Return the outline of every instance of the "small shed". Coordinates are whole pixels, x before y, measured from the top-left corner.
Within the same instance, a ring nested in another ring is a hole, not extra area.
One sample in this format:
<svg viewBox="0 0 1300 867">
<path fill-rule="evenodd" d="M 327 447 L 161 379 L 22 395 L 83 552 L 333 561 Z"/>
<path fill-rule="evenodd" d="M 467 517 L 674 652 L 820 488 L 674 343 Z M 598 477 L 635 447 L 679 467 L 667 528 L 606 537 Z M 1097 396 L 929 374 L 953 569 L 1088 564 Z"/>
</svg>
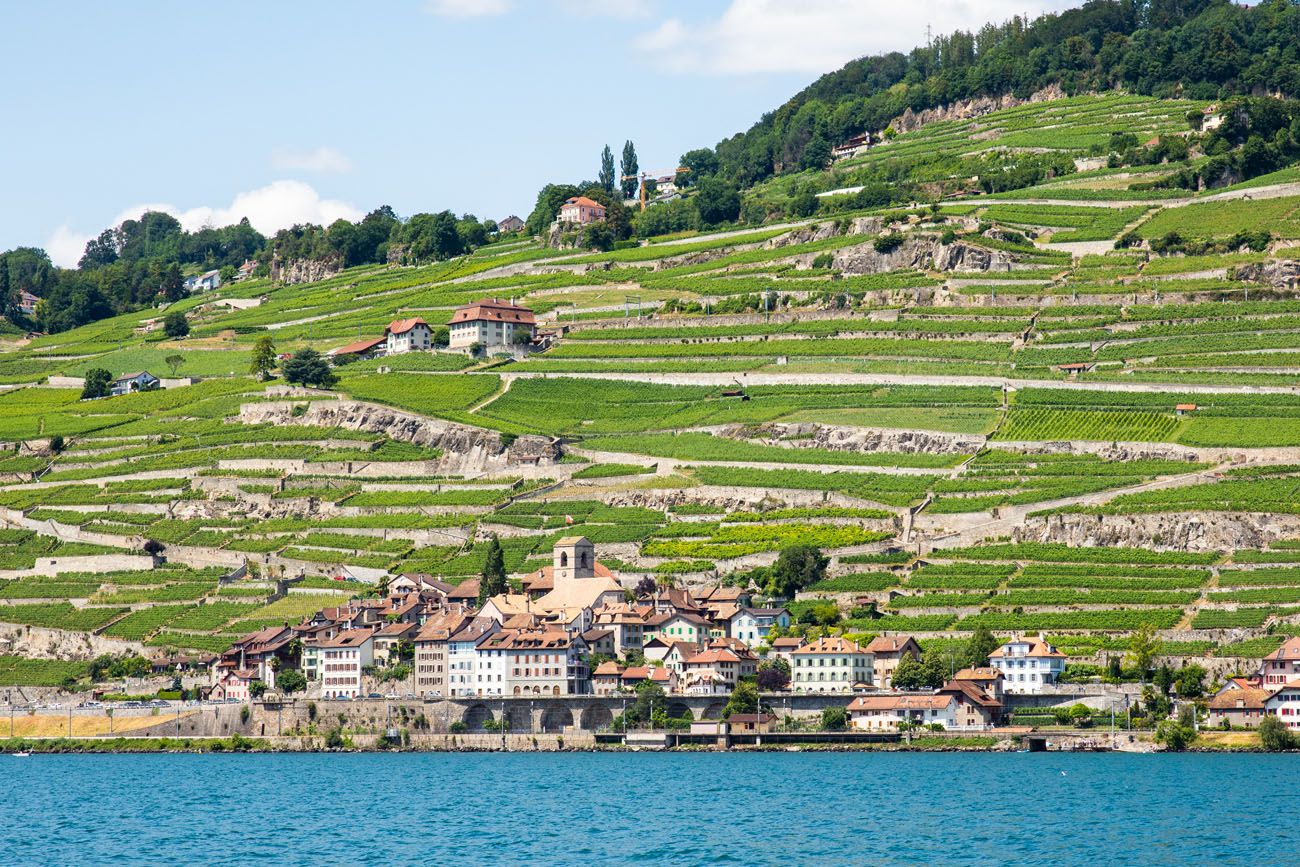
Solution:
<svg viewBox="0 0 1300 867">
<path fill-rule="evenodd" d="M 1194 411 L 1198 410 L 1198 405 L 1194 403 L 1184 403 L 1176 405 L 1175 410 L 1176 415 L 1181 416 Z"/>
</svg>

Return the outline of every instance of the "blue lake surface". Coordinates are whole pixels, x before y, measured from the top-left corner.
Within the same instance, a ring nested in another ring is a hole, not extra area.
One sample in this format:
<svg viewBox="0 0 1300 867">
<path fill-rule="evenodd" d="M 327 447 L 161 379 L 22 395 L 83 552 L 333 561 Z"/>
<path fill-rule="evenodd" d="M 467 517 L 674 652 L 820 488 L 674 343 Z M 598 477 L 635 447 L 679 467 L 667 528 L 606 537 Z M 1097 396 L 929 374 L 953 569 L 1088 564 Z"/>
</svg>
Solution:
<svg viewBox="0 0 1300 867">
<path fill-rule="evenodd" d="M 240 865 L 256 862 L 304 864 L 762 864 L 1138 864 L 1147 865 L 1296 863 L 1297 756 L 1240 755 L 787 753 L 625 754 L 606 753 L 406 754 L 137 755 L 0 757 L 0 864 L 157 864 Z"/>
</svg>

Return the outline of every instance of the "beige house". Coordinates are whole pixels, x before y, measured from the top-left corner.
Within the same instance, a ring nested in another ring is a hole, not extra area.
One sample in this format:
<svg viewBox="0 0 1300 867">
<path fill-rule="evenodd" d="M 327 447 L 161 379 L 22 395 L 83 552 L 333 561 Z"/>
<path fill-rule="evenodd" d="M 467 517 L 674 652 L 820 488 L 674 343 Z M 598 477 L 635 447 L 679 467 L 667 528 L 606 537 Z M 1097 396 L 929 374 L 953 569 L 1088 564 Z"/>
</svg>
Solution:
<svg viewBox="0 0 1300 867">
<path fill-rule="evenodd" d="M 428 619 L 414 638 L 415 658 L 414 665 L 415 685 L 417 693 L 423 696 L 450 696 L 448 642 L 451 636 L 472 619 L 472 615 L 460 611 L 436 616 Z"/>
<path fill-rule="evenodd" d="M 685 693 L 695 695 L 727 695 L 731 693 L 740 679 L 755 674 L 757 667 L 757 660 L 751 656 L 742 656 L 728 648 L 711 648 L 686 658 L 682 667 L 682 688 Z"/>
<path fill-rule="evenodd" d="M 797 693 L 833 693 L 850 692 L 856 687 L 872 684 L 872 654 L 853 641 L 837 636 L 820 638 L 792 652 L 791 689 Z"/>
<path fill-rule="evenodd" d="M 865 650 L 872 655 L 873 661 L 872 683 L 879 688 L 889 688 L 892 684 L 893 673 L 904 655 L 909 655 L 914 659 L 920 659 L 922 649 L 912 636 L 878 636 L 867 645 Z"/>
<path fill-rule="evenodd" d="M 477 344 L 489 350 L 495 347 L 510 347 L 521 342 L 531 342 L 535 334 L 536 324 L 533 311 L 528 308 L 493 299 L 475 302 L 456 309 L 449 323 L 449 348 L 454 349 L 466 349 Z"/>
</svg>

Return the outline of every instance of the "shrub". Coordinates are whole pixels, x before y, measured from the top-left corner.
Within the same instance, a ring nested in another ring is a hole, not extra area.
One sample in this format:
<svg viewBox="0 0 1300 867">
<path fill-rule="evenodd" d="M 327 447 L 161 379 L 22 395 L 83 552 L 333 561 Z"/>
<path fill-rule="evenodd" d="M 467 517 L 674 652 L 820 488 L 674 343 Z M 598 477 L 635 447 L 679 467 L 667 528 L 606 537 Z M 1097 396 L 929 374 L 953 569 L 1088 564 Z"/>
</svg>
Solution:
<svg viewBox="0 0 1300 867">
<path fill-rule="evenodd" d="M 1258 729 L 1261 745 L 1264 750 L 1271 752 L 1278 752 L 1291 749 L 1295 746 L 1295 738 L 1284 723 L 1276 715 L 1268 714 L 1261 719 Z"/>
<path fill-rule="evenodd" d="M 843 731 L 847 729 L 848 725 L 848 718 L 846 708 L 838 706 L 831 706 L 823 709 L 821 716 L 821 728 L 825 731 Z"/>
<path fill-rule="evenodd" d="M 168 314 L 164 321 L 164 332 L 167 337 L 175 339 L 183 337 L 189 334 L 190 330 L 190 326 L 184 313 L 178 311 Z"/>
<path fill-rule="evenodd" d="M 898 233 L 893 233 L 888 235 L 884 235 L 876 239 L 873 243 L 873 248 L 878 252 L 884 254 L 890 253 L 901 247 L 905 239 L 903 235 Z"/>
</svg>

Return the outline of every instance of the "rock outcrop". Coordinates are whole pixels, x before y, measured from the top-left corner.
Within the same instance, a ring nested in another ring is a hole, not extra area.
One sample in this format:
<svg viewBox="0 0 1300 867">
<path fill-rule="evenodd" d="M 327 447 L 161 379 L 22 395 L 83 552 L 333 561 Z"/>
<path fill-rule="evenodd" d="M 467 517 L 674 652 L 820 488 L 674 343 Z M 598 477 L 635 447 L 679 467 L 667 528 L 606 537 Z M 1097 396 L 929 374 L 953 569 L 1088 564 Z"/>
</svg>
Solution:
<svg viewBox="0 0 1300 867">
<path fill-rule="evenodd" d="M 1234 279 L 1253 282 L 1261 282 L 1279 290 L 1293 290 L 1300 286 L 1300 260 L 1270 260 L 1264 262 L 1242 265 L 1235 268 L 1231 275 Z"/>
<path fill-rule="evenodd" d="M 887 252 L 875 250 L 874 241 L 836 250 L 832 266 L 847 276 L 881 273 L 901 269 L 986 272 L 1011 270 L 1012 259 L 1009 254 L 959 242 L 944 245 L 936 234 L 914 234 L 907 237 L 899 247 Z M 808 253 L 805 257 L 811 262 L 812 255 Z"/>
<path fill-rule="evenodd" d="M 350 400 L 311 401 L 302 415 L 294 416 L 294 409 L 303 405 L 289 400 L 242 404 L 239 419 L 243 423 L 302 424 L 383 434 L 394 440 L 440 450 L 444 453 L 437 466 L 439 472 L 463 472 L 475 470 L 499 469 L 511 464 L 533 464 L 558 460 L 562 453 L 560 445 L 548 438 L 530 435 L 520 436 L 509 442 L 498 432 L 425 417 L 378 405 Z"/>
<path fill-rule="evenodd" d="M 1064 98 L 1066 95 L 1059 85 L 1053 84 L 1024 99 L 1008 94 L 996 97 L 983 96 L 959 101 L 940 107 L 914 112 L 909 108 L 889 124 L 898 134 L 915 131 L 930 123 L 953 120 L 969 120 L 997 111 L 1025 104 Z"/>
<path fill-rule="evenodd" d="M 1300 516 L 1247 513 L 1165 513 L 1159 514 L 1124 515 L 1060 514 L 1028 518 L 1024 524 L 1013 531 L 1012 541 L 1049 542 L 1088 547 L 1127 547 L 1196 552 L 1246 548 L 1261 549 L 1280 538 L 1293 537 L 1300 532 Z"/>
<path fill-rule="evenodd" d="M 719 430 L 718 435 L 734 439 L 756 440 L 769 444 L 795 448 L 814 448 L 838 451 L 865 453 L 880 452 L 942 454 L 973 453 L 985 445 L 985 437 L 977 435 L 953 434 L 925 431 L 828 426 L 814 423 L 778 423 L 774 422 L 754 426 L 732 425 Z"/>
<path fill-rule="evenodd" d="M 282 260 L 277 257 L 272 260 L 270 267 L 270 277 L 276 283 L 295 284 L 319 281 L 342 271 L 342 261 L 336 258 L 326 259 L 304 259 Z"/>
</svg>

